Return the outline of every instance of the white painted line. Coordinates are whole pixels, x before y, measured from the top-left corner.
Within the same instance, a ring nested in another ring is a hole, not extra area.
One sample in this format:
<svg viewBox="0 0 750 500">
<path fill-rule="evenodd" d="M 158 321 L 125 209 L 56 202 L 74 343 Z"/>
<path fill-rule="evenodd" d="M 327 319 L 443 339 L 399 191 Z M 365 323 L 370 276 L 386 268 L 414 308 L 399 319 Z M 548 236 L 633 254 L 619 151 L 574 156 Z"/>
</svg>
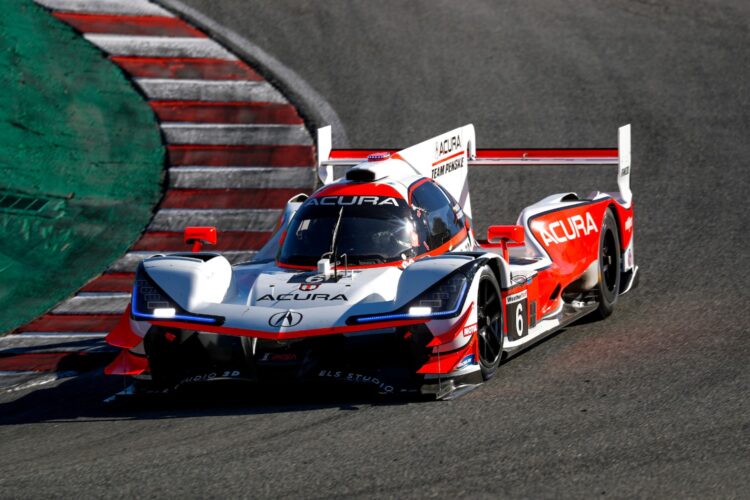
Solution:
<svg viewBox="0 0 750 500">
<path fill-rule="evenodd" d="M 176 232 L 183 231 L 186 226 L 215 226 L 219 232 L 224 231 L 272 231 L 283 211 L 279 209 L 161 209 L 155 215 L 147 229 L 151 231 L 169 231 Z"/>
<path fill-rule="evenodd" d="M 8 377 L 13 378 L 11 377 L 35 376 L 31 380 L 8 386 L 0 389 L 5 393 L 16 392 L 48 384 L 56 381 L 60 379 L 77 375 L 79 373 L 67 371 L 69 372 L 63 372 L 48 374 L 49 373 L 31 372 L 32 373 L 24 372 L 0 372 L 1 373 L 12 373 Z"/>
<path fill-rule="evenodd" d="M 29 354 L 52 353 L 92 353 L 115 352 L 119 349 L 109 345 L 103 339 L 68 341 L 60 341 L 48 339 L 42 341 L 38 340 L 29 339 L 25 342 L 18 342 L 6 345 L 0 345 L 0 354 L 7 356 Z"/>
<path fill-rule="evenodd" d="M 214 124 L 180 123 L 170 122 L 161 124 L 167 143 L 172 144 L 240 145 L 312 145 L 312 139 L 303 125 L 266 125 L 244 124 L 239 125 L 229 124 Z"/>
<path fill-rule="evenodd" d="M 229 60 L 236 60 L 235 56 L 215 42 L 207 38 L 181 37 L 168 37 L 121 35 L 97 34 L 85 34 L 84 38 L 111 55 L 118 56 L 168 57 L 203 58 L 215 58 Z"/>
<path fill-rule="evenodd" d="M 128 297 L 130 296 L 130 292 L 80 292 L 75 295 L 79 297 L 90 298 L 108 298 L 112 299 Z"/>
<path fill-rule="evenodd" d="M 233 81 L 211 80 L 171 79 L 147 78 L 136 78 L 134 80 L 148 97 L 155 100 L 192 100 L 226 102 L 235 101 L 267 102 L 274 103 L 287 103 L 286 99 L 272 86 L 266 81 Z"/>
<path fill-rule="evenodd" d="M 151 257 L 155 255 L 163 255 L 170 252 L 140 251 L 130 251 L 109 266 L 108 271 L 113 272 L 135 272 L 139 263 L 143 260 Z"/>
<path fill-rule="evenodd" d="M 186 166 L 169 168 L 169 188 L 178 189 L 267 188 L 285 188 L 308 189 L 315 183 L 315 173 L 313 168 L 297 167 L 216 167 Z"/>
<path fill-rule="evenodd" d="M 65 340 L 90 340 L 103 339 L 107 334 L 107 332 L 100 332 L 94 333 L 88 332 L 84 333 L 74 332 L 23 332 L 23 333 L 8 335 L 0 338 L 0 348 L 6 344 L 15 342 L 18 339 L 38 339 L 42 340 L 46 339 Z"/>
<path fill-rule="evenodd" d="M 175 17 L 170 12 L 146 0 L 34 0 L 38 3 L 51 9 L 69 12 L 96 13 L 128 15 L 145 15 Z"/>
<path fill-rule="evenodd" d="M 175 252 L 171 251 L 159 252 L 149 251 L 130 251 L 111 265 L 108 270 L 112 272 L 135 272 L 139 263 L 143 260 L 158 254 L 162 255 Z M 228 259 L 230 263 L 235 264 L 251 260 L 257 252 L 253 251 L 222 251 L 221 254 Z M 117 312 L 122 313 L 122 309 Z"/>
<path fill-rule="evenodd" d="M 102 294 L 98 295 L 90 294 L 85 295 L 77 295 L 57 305 L 51 312 L 54 314 L 114 314 L 121 313 L 129 303 L 130 299 L 130 294 Z"/>
</svg>

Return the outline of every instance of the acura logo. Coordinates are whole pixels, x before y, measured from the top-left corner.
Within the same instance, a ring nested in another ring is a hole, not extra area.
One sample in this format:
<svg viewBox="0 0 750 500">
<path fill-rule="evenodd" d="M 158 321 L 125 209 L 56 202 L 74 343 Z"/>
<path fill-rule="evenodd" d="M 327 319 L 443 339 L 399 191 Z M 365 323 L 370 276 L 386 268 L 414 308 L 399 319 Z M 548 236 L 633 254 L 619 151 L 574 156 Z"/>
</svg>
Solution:
<svg viewBox="0 0 750 500">
<path fill-rule="evenodd" d="M 301 313 L 290 311 L 277 313 L 270 317 L 268 322 L 270 326 L 278 328 L 281 327 L 292 327 L 298 325 L 301 321 L 303 317 Z"/>
</svg>

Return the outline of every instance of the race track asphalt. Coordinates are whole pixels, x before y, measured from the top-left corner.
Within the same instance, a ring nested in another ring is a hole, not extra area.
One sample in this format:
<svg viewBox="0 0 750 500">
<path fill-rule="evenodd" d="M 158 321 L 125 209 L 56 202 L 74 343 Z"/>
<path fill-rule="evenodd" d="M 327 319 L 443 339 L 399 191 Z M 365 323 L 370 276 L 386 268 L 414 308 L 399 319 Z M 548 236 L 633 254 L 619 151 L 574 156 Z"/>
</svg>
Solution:
<svg viewBox="0 0 750 500">
<path fill-rule="evenodd" d="M 564 147 L 615 146 L 617 125 L 633 123 L 633 187 L 636 212 L 636 258 L 642 273 L 640 288 L 621 300 L 611 319 L 575 325 L 506 363 L 491 382 L 455 401 L 435 403 L 387 402 L 335 394 L 266 394 L 229 403 L 203 400 L 105 410 L 99 402 L 118 388 L 94 374 L 0 399 L 0 497 L 75 496 L 158 497 L 566 497 L 747 498 L 750 494 L 750 372 L 747 211 L 750 108 L 749 3 L 740 0 L 702 1 L 547 0 L 543 2 L 441 1 L 397 1 L 187 0 L 189 4 L 251 40 L 299 74 L 331 104 L 341 118 L 352 147 L 402 147 L 471 121 L 476 126 L 479 147 Z M 615 189 L 615 173 L 587 168 L 504 170 L 477 167 L 470 174 L 475 222 L 480 233 L 489 223 L 512 223 L 523 205 L 564 190 Z"/>
</svg>

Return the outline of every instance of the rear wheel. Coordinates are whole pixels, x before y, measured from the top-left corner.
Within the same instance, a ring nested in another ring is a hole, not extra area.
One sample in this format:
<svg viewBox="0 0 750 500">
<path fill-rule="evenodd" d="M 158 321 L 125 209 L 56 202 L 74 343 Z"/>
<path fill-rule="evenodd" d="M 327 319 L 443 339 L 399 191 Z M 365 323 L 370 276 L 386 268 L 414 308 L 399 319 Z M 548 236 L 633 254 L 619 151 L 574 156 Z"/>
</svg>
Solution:
<svg viewBox="0 0 750 500">
<path fill-rule="evenodd" d="M 477 299 L 477 331 L 479 347 L 479 362 L 483 379 L 488 380 L 493 376 L 499 365 L 502 355 L 503 340 L 502 329 L 502 312 L 500 290 L 497 280 L 491 270 L 485 267 L 482 271 L 479 280 Z"/>
<path fill-rule="evenodd" d="M 615 305 L 617 301 L 620 284 L 621 264 L 621 256 L 618 230 L 615 218 L 609 208 L 605 214 L 600 234 L 599 265 L 597 296 L 599 304 L 597 312 L 600 318 L 605 318 L 612 314 Z"/>
</svg>

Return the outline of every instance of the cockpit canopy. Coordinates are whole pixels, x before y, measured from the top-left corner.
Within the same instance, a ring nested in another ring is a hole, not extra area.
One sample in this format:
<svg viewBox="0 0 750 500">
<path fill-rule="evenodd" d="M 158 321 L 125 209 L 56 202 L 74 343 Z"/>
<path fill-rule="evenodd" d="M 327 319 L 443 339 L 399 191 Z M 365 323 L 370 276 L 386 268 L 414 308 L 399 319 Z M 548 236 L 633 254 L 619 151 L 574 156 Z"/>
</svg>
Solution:
<svg viewBox="0 0 750 500">
<path fill-rule="evenodd" d="M 466 225 L 464 216 L 456 202 L 436 184 L 430 180 L 424 180 L 411 193 L 411 205 L 403 198 L 394 196 L 350 195 L 316 196 L 307 200 L 299 209 L 288 227 L 278 258 L 281 264 L 306 267 L 315 266 L 320 259 L 334 253 L 336 261 L 353 266 L 368 266 L 409 260 L 426 253 L 438 250 L 455 238 L 462 240 L 466 235 Z"/>
</svg>

